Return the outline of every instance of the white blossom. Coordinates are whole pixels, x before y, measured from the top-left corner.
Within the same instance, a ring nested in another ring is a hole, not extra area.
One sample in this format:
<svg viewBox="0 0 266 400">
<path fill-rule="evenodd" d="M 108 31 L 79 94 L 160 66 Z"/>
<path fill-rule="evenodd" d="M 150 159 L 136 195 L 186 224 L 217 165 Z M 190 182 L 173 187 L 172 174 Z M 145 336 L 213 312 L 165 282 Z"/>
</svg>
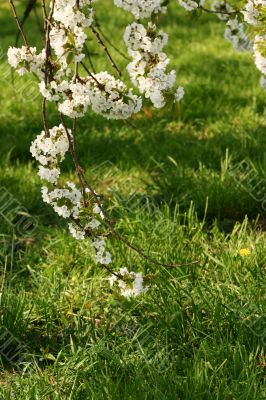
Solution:
<svg viewBox="0 0 266 400">
<path fill-rule="evenodd" d="M 235 19 L 231 19 L 227 22 L 227 26 L 224 34 L 224 38 L 229 41 L 233 45 L 234 49 L 241 52 L 242 51 L 249 50 L 249 52 L 252 48 L 252 44 L 246 35 L 244 31 L 244 24 L 239 22 L 237 17 L 233 18 Z"/>
<path fill-rule="evenodd" d="M 164 106 L 166 102 L 164 92 L 170 91 L 173 87 L 176 77 L 175 71 L 173 70 L 168 73 L 166 70 L 169 60 L 165 53 L 159 53 L 155 58 L 147 53 L 144 54 L 137 51 L 131 51 L 130 53 L 133 58 L 133 62 L 128 65 L 127 68 L 133 83 L 139 88 L 140 92 L 144 94 L 147 99 L 149 97 L 155 108 L 160 108 Z"/>
<path fill-rule="evenodd" d="M 154 54 L 160 53 L 165 45 L 168 41 L 168 35 L 162 31 L 156 32 L 157 28 L 154 24 L 149 23 L 147 30 L 143 25 L 134 22 L 126 27 L 124 35 L 124 40 L 126 45 L 128 49 L 135 51 L 140 50 Z"/>
<path fill-rule="evenodd" d="M 219 19 L 223 21 L 227 21 L 229 18 L 229 14 L 233 12 L 233 8 L 225 1 L 221 1 L 217 0 L 219 1 L 214 1 L 211 5 L 211 10 L 216 13 L 216 15 Z"/>
<path fill-rule="evenodd" d="M 65 129 L 63 125 L 59 125 L 58 127 L 54 127 L 49 130 L 49 136 L 46 136 L 45 131 L 42 131 L 32 143 L 30 149 L 31 154 L 38 162 L 44 166 L 51 164 L 53 165 L 63 161 L 65 157 L 65 155 L 69 148 L 69 144 L 67 136 Z M 69 135 L 71 132 L 69 129 Z"/>
<path fill-rule="evenodd" d="M 93 208 L 93 212 L 94 214 L 98 214 L 102 219 L 104 219 L 104 215 L 99 205 L 97 204 L 95 204 Z"/>
<path fill-rule="evenodd" d="M 142 98 L 134 93 L 123 81 L 104 71 L 82 73 L 79 64 L 85 57 L 85 46 L 89 32 L 88 28 L 94 23 L 93 0 L 56 0 L 49 5 L 53 8 L 49 22 L 49 55 L 46 48 L 39 53 L 35 47 L 10 48 L 8 52 L 9 63 L 20 75 L 31 72 L 39 78 L 39 87 L 42 97 L 48 101 L 54 102 L 60 113 L 71 118 L 83 117 L 89 108 L 108 119 L 127 119 L 142 109 Z M 38 174 L 41 179 L 46 181 L 51 185 L 41 187 L 43 202 L 50 204 L 58 215 L 70 220 L 68 224 L 69 230 L 73 237 L 80 241 L 91 236 L 96 259 L 99 264 L 108 265 L 112 262 L 111 254 L 106 249 L 106 238 L 103 232 L 105 214 L 102 209 L 99 196 L 87 189 L 81 191 L 73 182 L 68 182 L 63 186 L 59 180 L 60 174 L 60 165 L 75 138 L 65 126 L 60 125 L 41 132 L 32 143 L 30 149 L 32 155 L 38 162 Z M 155 107 L 162 107 L 166 102 L 167 95 L 171 94 L 174 101 L 180 101 L 184 93 L 183 88 L 174 89 L 176 72 L 167 70 L 169 60 L 163 50 L 168 40 L 168 35 L 149 22 L 144 27 L 139 21 L 128 25 L 124 34 L 124 39 L 128 50 L 133 60 L 127 67 L 133 83 L 145 97 L 150 99 Z M 114 4 L 132 13 L 136 20 L 148 18 L 166 10 L 165 0 L 114 0 Z M 138 295 L 146 291 L 143 287 L 143 278 L 141 273 L 130 272 L 122 268 L 119 272 L 132 281 L 128 286 L 122 279 L 117 282 L 122 294 L 129 297 Z"/>
<path fill-rule="evenodd" d="M 105 246 L 106 248 L 106 239 L 102 237 L 98 237 L 100 238 L 96 238 L 92 243 L 93 246 L 96 252 L 96 261 L 101 264 L 106 265 L 110 264 L 112 260 L 110 252 L 106 251 Z"/>
<path fill-rule="evenodd" d="M 142 106 L 142 102 L 141 98 L 133 94 L 132 89 L 127 89 L 125 84 L 120 80 L 116 79 L 105 71 L 94 75 L 94 78 L 88 78 L 87 83 L 90 93 L 91 106 L 93 111 L 104 116 L 108 119 L 128 119 L 133 114 L 139 112 Z M 94 82 L 96 78 L 97 82 Z"/>
<path fill-rule="evenodd" d="M 70 232 L 73 237 L 77 240 L 84 240 L 85 238 L 86 233 L 85 230 L 81 229 L 76 225 L 72 224 L 74 223 L 70 223 L 68 224 L 69 230 Z"/>
<path fill-rule="evenodd" d="M 64 218 L 69 218 L 72 216 L 75 220 L 79 215 L 81 205 L 82 193 L 76 188 L 75 183 L 69 182 L 62 188 L 57 188 L 49 192 L 49 189 L 46 187 L 42 187 L 42 193 L 43 201 L 51 205 L 56 213 Z"/>
<path fill-rule="evenodd" d="M 114 275 L 110 276 L 109 279 L 109 283 L 111 288 L 113 288 L 116 284 L 119 289 L 122 296 L 129 297 L 135 297 L 144 293 L 148 290 L 148 288 L 143 286 L 143 277 L 141 273 L 129 272 L 127 268 L 125 266 L 124 268 L 120 268 L 119 273 L 123 278 L 123 279 L 118 278 L 118 276 Z"/>
<path fill-rule="evenodd" d="M 39 168 L 38 174 L 41 179 L 44 180 L 45 180 L 53 184 L 57 183 L 60 174 L 60 170 L 57 168 L 49 168 L 43 167 L 42 164 Z"/>
<path fill-rule="evenodd" d="M 266 92 L 266 77 L 265 76 L 261 76 L 260 81 L 261 82 L 259 82 L 262 89 Z"/>
<path fill-rule="evenodd" d="M 45 50 L 43 50 L 38 55 L 36 47 L 30 47 L 22 46 L 21 48 L 9 47 L 8 52 L 8 61 L 11 66 L 17 71 L 19 75 L 24 75 L 27 71 L 35 74 L 40 78 L 42 78 L 44 74 Z"/>
<path fill-rule="evenodd" d="M 201 0 L 198 2 L 194 0 L 177 0 L 179 1 L 179 5 L 185 9 L 187 11 L 191 11 L 196 10 L 199 6 L 203 6 L 205 1 L 206 0 Z"/>
<path fill-rule="evenodd" d="M 123 9 L 132 13 L 136 19 L 147 18 L 149 18 L 152 14 L 156 14 L 159 12 L 163 12 L 165 11 L 165 7 L 163 6 L 164 0 L 114 0 L 114 4 L 119 7 L 123 8 Z"/>
<path fill-rule="evenodd" d="M 180 102 L 183 97 L 185 93 L 184 88 L 180 86 L 179 86 L 176 91 L 174 95 L 174 98 L 175 102 Z"/>
<path fill-rule="evenodd" d="M 266 54 L 265 50 L 266 46 L 266 34 L 262 35 L 256 35 L 254 41 L 254 51 L 255 63 L 257 67 L 262 74 L 266 75 Z"/>
<path fill-rule="evenodd" d="M 134 23 L 127 26 L 124 35 L 124 40 L 127 46 L 129 54 L 134 60 L 128 64 L 127 69 L 133 83 L 145 97 L 150 99 L 155 108 L 162 108 L 166 103 L 166 96 L 167 92 L 171 92 L 175 84 L 176 74 L 174 70 L 168 72 L 167 67 L 170 61 L 162 50 L 168 40 L 168 35 L 161 31 L 157 32 L 157 28 L 156 25 L 149 23 L 146 29 L 142 24 Z"/>
<path fill-rule="evenodd" d="M 94 12 L 91 6 L 92 0 L 79 0 L 79 7 L 76 0 L 55 0 L 53 16 L 54 20 L 55 20 L 65 26 L 65 27 L 73 30 L 76 26 L 80 26 L 84 28 L 89 26 L 93 23 Z"/>
<path fill-rule="evenodd" d="M 61 63 L 64 68 L 67 68 L 68 62 L 68 56 L 73 54 L 73 60 L 77 62 L 82 60 L 86 56 L 82 52 L 87 36 L 82 28 L 76 26 L 73 31 L 69 32 L 64 28 L 56 26 L 51 29 L 50 36 L 50 41 L 51 47 L 54 51 L 57 57 L 59 62 Z"/>
<path fill-rule="evenodd" d="M 250 24 L 252 25 L 259 26 L 261 25 L 263 20 L 265 20 L 265 14 L 266 0 L 248 0 L 247 4 L 245 6 L 243 11 L 242 12 L 244 16 L 245 21 Z M 264 9 L 264 15 L 262 12 Z"/>
</svg>

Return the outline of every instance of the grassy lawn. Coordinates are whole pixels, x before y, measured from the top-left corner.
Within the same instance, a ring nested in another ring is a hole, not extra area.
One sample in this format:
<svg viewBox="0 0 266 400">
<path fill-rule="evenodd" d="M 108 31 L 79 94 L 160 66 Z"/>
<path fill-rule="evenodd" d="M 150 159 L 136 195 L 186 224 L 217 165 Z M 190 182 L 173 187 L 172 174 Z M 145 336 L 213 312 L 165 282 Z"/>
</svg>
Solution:
<svg viewBox="0 0 266 400">
<path fill-rule="evenodd" d="M 261 400 L 266 398 L 266 315 L 265 276 L 266 254 L 265 242 L 266 222 L 266 151 L 265 93 L 258 87 L 259 76 L 251 55 L 236 53 L 223 38 L 223 25 L 215 17 L 205 16 L 195 21 L 181 11 L 173 1 L 168 14 L 160 22 L 170 36 L 167 52 L 172 56 L 172 66 L 177 70 L 178 82 L 185 87 L 186 94 L 179 110 L 154 111 L 147 102 L 144 112 L 129 122 L 111 122 L 90 113 L 80 122 L 78 134 L 80 159 L 88 177 L 105 199 L 105 205 L 122 234 L 153 257 L 163 262 L 180 263 L 199 260 L 194 266 L 168 269 L 151 265 L 113 238 L 109 242 L 114 261 L 113 267 L 143 272 L 147 277 L 148 293 L 128 301 L 111 292 L 105 271 L 96 266 L 89 243 L 75 241 L 65 228 L 64 224 L 41 199 L 40 190 L 41 184 L 29 152 L 30 143 L 41 130 L 40 98 L 37 94 L 36 83 L 29 78 L 12 77 L 4 55 L 9 45 L 15 42 L 16 29 L 6 0 L 0 6 L 0 147 L 0 193 L 6 191 L 38 221 L 37 229 L 27 237 L 7 223 L 10 215 L 0 216 L 0 347 L 0 392 L 3 399 L 129 400 Z M 127 14 L 112 8 L 116 15 L 109 17 L 111 0 L 101 0 L 96 7 L 105 33 L 111 32 L 113 42 L 125 52 L 121 38 Z M 27 24 L 27 30 L 32 42 L 40 43 L 36 22 L 33 16 Z M 75 179 L 72 163 L 67 159 L 64 169 L 64 179 Z M 110 68 L 100 56 L 94 56 L 94 62 L 98 69 Z M 112 55 L 124 69 L 126 61 L 113 50 Z M 58 123 L 56 115 L 51 109 L 50 127 Z M 96 45 L 90 40 L 88 45 L 92 52 Z M 8 360 L 6 342 L 10 336 Z"/>
</svg>

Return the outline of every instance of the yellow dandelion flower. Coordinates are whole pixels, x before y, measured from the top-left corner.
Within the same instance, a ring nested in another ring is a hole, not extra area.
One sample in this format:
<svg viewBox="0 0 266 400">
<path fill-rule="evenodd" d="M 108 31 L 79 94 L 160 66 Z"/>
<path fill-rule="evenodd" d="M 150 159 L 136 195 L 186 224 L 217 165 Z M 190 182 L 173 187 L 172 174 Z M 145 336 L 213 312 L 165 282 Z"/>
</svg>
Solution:
<svg viewBox="0 0 266 400">
<path fill-rule="evenodd" d="M 250 255 L 251 252 L 250 249 L 246 248 L 241 248 L 239 251 L 240 256 L 246 257 L 246 256 Z"/>
</svg>

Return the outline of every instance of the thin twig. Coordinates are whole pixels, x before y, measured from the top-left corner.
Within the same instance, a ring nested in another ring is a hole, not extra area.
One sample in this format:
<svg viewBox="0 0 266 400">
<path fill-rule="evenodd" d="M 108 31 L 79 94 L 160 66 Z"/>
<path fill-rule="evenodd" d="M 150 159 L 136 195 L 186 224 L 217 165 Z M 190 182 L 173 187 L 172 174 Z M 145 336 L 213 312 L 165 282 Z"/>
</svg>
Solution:
<svg viewBox="0 0 266 400">
<path fill-rule="evenodd" d="M 9 0 L 10 5 L 12 9 L 14 17 L 16 22 L 21 35 L 25 44 L 25 46 L 29 48 L 29 45 L 25 34 L 23 30 L 23 28 L 19 20 L 17 13 L 16 8 L 14 4 L 13 0 Z"/>
<path fill-rule="evenodd" d="M 44 24 L 44 28 L 46 27 L 45 22 L 47 18 L 47 14 L 45 0 L 42 0 L 42 6 L 43 14 Z"/>
<path fill-rule="evenodd" d="M 93 195 L 94 198 L 96 202 L 104 216 L 106 222 L 111 231 L 119 240 L 125 244 L 143 258 L 155 265 L 162 266 L 168 268 L 172 268 L 190 266 L 199 263 L 199 260 L 194 261 L 192 262 L 180 264 L 173 264 L 163 263 L 153 259 L 153 258 L 145 254 L 145 252 L 134 245 L 126 239 L 118 232 L 117 232 L 109 218 L 107 214 L 103 208 L 100 201 L 99 200 L 97 195 L 92 188 L 83 174 L 84 183 L 85 182 L 88 188 Z"/>
<path fill-rule="evenodd" d="M 51 21 L 53 16 L 55 3 L 55 0 L 52 0 L 51 6 L 51 10 L 48 17 L 45 21 L 46 28 L 45 47 L 46 60 L 45 65 L 45 85 L 47 85 L 49 78 L 48 72 L 49 72 L 51 76 L 51 70 L 50 58 L 51 52 L 50 41 Z M 50 68 L 50 71 L 47 70 L 49 70 Z"/>
<path fill-rule="evenodd" d="M 241 12 L 240 10 L 228 11 L 217 11 L 204 8 L 206 7 L 200 6 L 199 5 L 199 9 L 203 10 L 205 12 L 215 14 L 222 14 L 230 16 L 231 15 L 239 14 Z"/>
<path fill-rule="evenodd" d="M 94 74 L 96 73 L 96 70 L 92 61 L 91 55 L 87 46 L 86 43 L 84 45 L 85 51 L 89 61 L 90 65 L 91 68 Z"/>
<path fill-rule="evenodd" d="M 101 26 L 95 16 L 95 25 L 98 29 L 102 36 L 109 45 L 120 55 L 125 59 L 129 61 L 132 60 L 127 56 L 118 48 L 112 43 L 110 39 L 106 36 L 102 30 Z"/>
<path fill-rule="evenodd" d="M 84 205 L 86 208 L 87 204 L 87 200 L 86 187 L 83 180 L 82 174 L 82 170 L 79 164 L 77 156 L 76 145 L 76 118 L 74 118 L 73 122 L 72 131 L 72 135 L 73 139 L 72 139 L 66 124 L 65 121 L 64 117 L 62 113 L 60 113 L 60 116 L 61 122 L 66 132 L 69 144 L 70 153 L 71 153 L 74 163 L 77 174 L 78 177 L 82 188 L 83 197 L 84 201 Z"/>
<path fill-rule="evenodd" d="M 85 64 L 81 61 L 80 63 L 84 69 L 88 74 L 96 83 L 101 90 L 103 87 L 103 86 L 97 79 L 89 70 Z"/>
<path fill-rule="evenodd" d="M 29 2 L 24 12 L 23 18 L 22 19 L 20 23 L 21 24 L 21 28 L 23 28 L 24 25 L 30 15 L 32 11 L 33 10 L 35 14 L 36 19 L 39 26 L 39 22 L 38 15 L 36 12 L 36 4 L 37 0 L 29 0 Z M 21 33 L 19 29 L 17 34 L 16 41 L 16 46 L 17 46 L 19 39 Z"/>
<path fill-rule="evenodd" d="M 119 68 L 118 68 L 111 55 L 107 47 L 101 38 L 100 35 L 96 29 L 92 26 L 91 25 L 91 29 L 95 36 L 98 42 L 103 48 L 107 56 L 110 61 L 113 68 L 118 72 L 119 76 L 123 75 L 122 74 L 122 73 Z"/>
<path fill-rule="evenodd" d="M 49 134 L 49 130 L 47 124 L 46 107 L 46 99 L 47 98 L 43 97 L 42 102 L 42 119 L 45 132 L 46 132 L 46 135 L 48 138 Z"/>
</svg>

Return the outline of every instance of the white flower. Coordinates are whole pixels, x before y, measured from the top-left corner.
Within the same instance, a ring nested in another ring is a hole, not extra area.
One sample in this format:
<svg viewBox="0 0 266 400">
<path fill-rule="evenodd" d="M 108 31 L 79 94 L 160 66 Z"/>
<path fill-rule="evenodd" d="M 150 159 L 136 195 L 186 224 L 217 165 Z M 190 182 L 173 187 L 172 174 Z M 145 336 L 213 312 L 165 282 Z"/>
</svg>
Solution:
<svg viewBox="0 0 266 400">
<path fill-rule="evenodd" d="M 46 136 L 45 131 L 42 131 L 32 143 L 30 149 L 32 156 L 44 166 L 46 166 L 50 164 L 55 165 L 58 163 L 64 161 L 65 155 L 69 148 L 69 143 L 65 129 L 63 125 L 59 125 L 58 127 L 54 127 L 49 130 L 49 137 Z M 71 134 L 71 131 L 68 132 Z"/>
<path fill-rule="evenodd" d="M 183 97 L 185 92 L 183 87 L 179 86 L 177 90 L 176 91 L 174 96 L 175 102 L 179 102 Z"/>
<path fill-rule="evenodd" d="M 114 275 L 112 275 L 108 278 L 110 286 L 111 287 L 113 287 L 114 284 L 117 279 L 118 278 Z"/>
<path fill-rule="evenodd" d="M 102 253 L 100 252 L 96 253 L 96 261 L 101 264 L 103 265 L 107 265 L 111 263 L 111 261 L 112 261 L 110 252 L 106 251 L 108 252 Z"/>
<path fill-rule="evenodd" d="M 266 75 L 266 58 L 263 54 L 263 52 L 265 52 L 266 39 L 266 35 L 256 35 L 254 41 L 254 49 L 255 63 L 257 67 L 262 74 Z"/>
<path fill-rule="evenodd" d="M 27 72 L 35 73 L 41 79 L 44 75 L 45 51 L 44 49 L 41 53 L 37 54 L 37 49 L 34 47 L 30 47 L 22 46 L 21 48 L 9 47 L 8 52 L 8 61 L 11 66 L 17 71 L 19 75 L 23 75 Z"/>
<path fill-rule="evenodd" d="M 135 23 L 131 23 L 133 24 L 127 26 L 124 35 L 124 40 L 126 45 L 128 49 L 135 51 L 140 50 L 154 54 L 160 53 L 165 45 L 168 41 L 168 35 L 162 31 L 156 32 L 156 26 L 150 23 L 148 25 L 148 30 L 141 24 Z"/>
<path fill-rule="evenodd" d="M 77 7 L 77 0 L 56 0 L 55 3 L 53 17 L 55 20 L 59 22 L 67 28 L 73 29 L 77 26 L 85 27 L 89 27 L 93 22 L 94 12 L 91 6 L 92 0 L 80 0 Z"/>
<path fill-rule="evenodd" d="M 67 68 L 67 60 L 69 52 L 74 54 L 73 61 L 80 61 L 86 56 L 82 52 L 87 36 L 83 29 L 77 25 L 73 30 L 74 31 L 69 32 L 64 28 L 58 26 L 54 26 L 50 32 L 50 44 L 63 68 Z"/>
<path fill-rule="evenodd" d="M 111 263 L 112 261 L 110 252 L 106 251 L 105 249 L 106 243 L 106 239 L 102 237 L 98 237 L 100 238 L 96 238 L 92 243 L 93 246 L 96 252 L 96 261 L 101 264 L 103 265 L 107 265 Z"/>
<path fill-rule="evenodd" d="M 68 41 L 67 34 L 65 30 L 60 28 L 60 27 L 55 26 L 51 29 L 50 34 L 50 43 L 51 47 L 55 52 L 56 55 L 60 60 L 66 52 L 66 51 L 64 47 Z"/>
<path fill-rule="evenodd" d="M 94 112 L 102 115 L 109 119 L 127 119 L 133 114 L 140 111 L 142 104 L 141 98 L 133 94 L 132 89 L 128 90 L 125 84 L 120 80 L 116 79 L 111 75 L 106 72 L 101 72 L 93 76 L 89 76 L 78 82 L 64 80 L 59 83 L 52 81 L 48 89 L 45 84 L 41 83 L 41 89 L 44 96 L 49 100 L 58 100 L 58 108 L 61 113 L 71 118 L 83 117 L 90 105 Z"/>
<path fill-rule="evenodd" d="M 153 13 L 156 14 L 159 12 L 163 12 L 165 11 L 165 7 L 163 7 L 164 0 L 114 0 L 114 4 L 117 6 L 122 8 L 132 13 L 136 19 L 145 18 L 149 18 Z"/>
<path fill-rule="evenodd" d="M 95 239 L 93 243 L 93 245 L 97 251 L 104 251 L 105 245 L 105 239 L 101 237 L 96 239 Z"/>
<path fill-rule="evenodd" d="M 237 17 L 233 18 L 235 19 L 231 19 L 227 22 L 227 26 L 224 34 L 224 38 L 230 42 L 231 42 L 235 50 L 240 51 L 251 50 L 252 48 L 252 44 L 247 37 L 244 31 L 244 24 L 239 22 Z"/>
<path fill-rule="evenodd" d="M 221 1 L 217 0 L 219 1 L 214 1 L 211 6 L 211 10 L 216 13 L 217 17 L 221 20 L 226 21 L 229 19 L 229 12 L 230 14 L 233 10 L 231 6 L 224 1 Z"/>
<path fill-rule="evenodd" d="M 175 82 L 176 74 L 174 70 L 167 73 L 166 70 L 169 60 L 165 53 L 159 53 L 155 58 L 147 53 L 144 54 L 138 51 L 131 51 L 131 54 L 134 59 L 132 63 L 129 64 L 127 68 L 131 77 L 133 83 L 139 88 L 140 92 L 144 94 L 146 98 L 150 98 L 155 108 L 162 108 L 165 104 L 164 92 L 170 91 L 172 89 Z"/>
<path fill-rule="evenodd" d="M 99 205 L 97 204 L 95 204 L 93 208 L 93 212 L 94 214 L 98 214 L 102 219 L 104 219 L 104 215 Z"/>
<path fill-rule="evenodd" d="M 85 236 L 85 231 L 76 226 L 75 226 L 71 223 L 68 224 L 68 225 L 70 233 L 71 233 L 73 237 L 77 240 L 84 240 Z"/>
<path fill-rule="evenodd" d="M 115 283 L 117 286 L 120 290 L 121 295 L 127 297 L 135 297 L 144 293 L 148 290 L 148 288 L 143 286 L 143 277 L 141 273 L 129 272 L 127 268 L 126 267 L 124 268 L 120 268 L 119 273 L 126 281 L 118 278 L 116 275 L 112 275 L 108 280 L 109 280 L 110 287 L 114 287 Z M 131 281 L 131 283 L 126 283 L 127 280 Z"/>
<path fill-rule="evenodd" d="M 39 166 L 39 171 L 38 173 L 39 177 L 43 180 L 45 180 L 53 184 L 56 184 L 58 180 L 60 174 L 60 170 L 56 168 L 48 168 L 41 166 Z"/>
<path fill-rule="evenodd" d="M 93 218 L 87 223 L 86 228 L 89 228 L 93 230 L 97 229 L 101 225 L 100 221 L 96 220 L 98 219 Z"/>
<path fill-rule="evenodd" d="M 104 116 L 108 119 L 128 119 L 133 114 L 139 112 L 142 106 L 142 102 L 141 98 L 133 94 L 132 89 L 128 90 L 125 84 L 120 80 L 116 79 L 111 75 L 106 72 L 101 72 L 94 75 L 94 79 L 90 77 L 87 78 L 87 87 L 89 92 L 92 110 L 96 113 Z"/>
<path fill-rule="evenodd" d="M 143 286 L 143 277 L 141 273 L 136 273 L 135 279 L 133 283 L 133 287 L 134 295 L 136 296 L 141 294 L 147 290 L 147 288 L 144 289 Z"/>
<path fill-rule="evenodd" d="M 266 92 L 266 77 L 265 76 L 261 76 L 260 81 L 260 85 L 262 89 Z"/>
<path fill-rule="evenodd" d="M 192 11 L 198 8 L 199 6 L 198 2 L 197 2 L 193 0 L 177 0 L 179 1 L 179 5 L 185 9 L 187 11 Z M 200 5 L 203 5 L 204 1 L 200 1 Z"/>
<path fill-rule="evenodd" d="M 49 192 L 47 187 L 42 187 L 42 193 L 43 201 L 51 205 L 56 213 L 64 218 L 68 218 L 72 216 L 74 219 L 78 218 L 81 206 L 82 194 L 76 187 L 74 183 L 69 182 L 62 188 L 57 188 Z"/>
<path fill-rule="evenodd" d="M 242 12 L 244 16 L 244 20 L 248 23 L 252 25 L 262 26 L 261 25 L 263 20 L 265 20 L 265 14 L 266 0 L 248 0 L 247 4 L 245 6 L 243 11 Z"/>
<path fill-rule="evenodd" d="M 129 272 L 127 268 L 125 266 L 124 268 L 120 268 L 120 272 L 119 270 L 120 275 L 124 276 L 129 274 Z"/>
<path fill-rule="evenodd" d="M 141 24 L 137 23 L 132 24 L 127 26 L 124 35 L 124 40 L 127 46 L 129 54 L 134 60 L 126 67 L 133 83 L 145 97 L 150 99 L 155 108 L 162 108 L 166 103 L 165 94 L 173 89 L 176 77 L 176 74 L 174 70 L 167 72 L 167 67 L 170 61 L 162 50 L 168 40 L 168 35 L 161 31 L 157 32 L 157 26 L 151 23 L 148 24 L 147 29 Z M 181 97 L 181 92 L 178 93 Z"/>
</svg>

